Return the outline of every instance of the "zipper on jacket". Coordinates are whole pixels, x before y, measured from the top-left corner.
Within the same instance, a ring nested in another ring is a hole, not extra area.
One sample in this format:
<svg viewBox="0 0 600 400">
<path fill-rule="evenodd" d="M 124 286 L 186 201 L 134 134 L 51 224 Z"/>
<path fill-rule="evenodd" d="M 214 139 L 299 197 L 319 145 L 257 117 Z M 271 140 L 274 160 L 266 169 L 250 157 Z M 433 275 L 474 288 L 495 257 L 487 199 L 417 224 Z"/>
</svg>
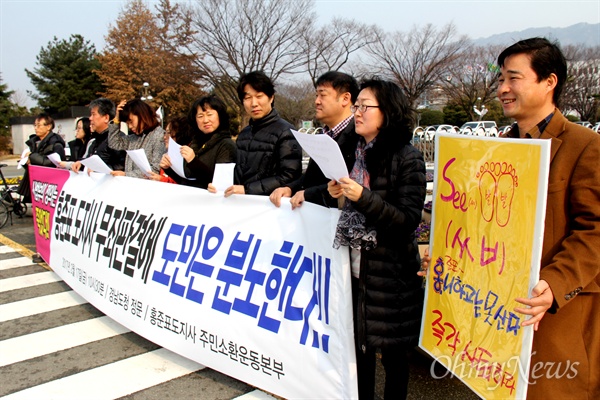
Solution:
<svg viewBox="0 0 600 400">
<path fill-rule="evenodd" d="M 359 281 L 357 306 L 358 310 L 358 342 L 360 346 L 361 351 L 365 354 L 367 349 L 366 346 L 366 299 L 366 286 L 365 282 L 366 278 L 366 268 L 363 253 L 361 248 L 360 261 L 360 266 Z"/>
</svg>

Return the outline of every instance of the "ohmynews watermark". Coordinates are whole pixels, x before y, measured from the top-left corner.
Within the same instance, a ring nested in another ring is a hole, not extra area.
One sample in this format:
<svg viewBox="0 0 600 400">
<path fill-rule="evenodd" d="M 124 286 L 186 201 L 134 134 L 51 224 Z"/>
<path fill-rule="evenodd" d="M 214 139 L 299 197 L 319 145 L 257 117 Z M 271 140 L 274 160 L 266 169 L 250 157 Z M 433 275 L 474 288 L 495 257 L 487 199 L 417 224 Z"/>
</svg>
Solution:
<svg viewBox="0 0 600 400">
<path fill-rule="evenodd" d="M 431 376 L 435 379 L 442 379 L 451 374 L 463 379 L 482 379 L 488 382 L 487 390 L 495 390 L 499 388 L 507 388 L 511 395 L 516 387 L 516 380 L 517 376 L 529 385 L 535 385 L 539 379 L 574 379 L 578 373 L 577 369 L 580 362 L 568 360 L 559 362 L 549 362 L 539 361 L 532 364 L 528 375 L 519 357 L 515 355 L 505 362 L 499 362 L 488 360 L 482 357 L 475 360 L 460 354 L 452 357 L 446 355 L 438 356 L 432 363 L 430 369 Z M 443 374 L 438 374 L 435 370 L 436 362 L 447 368 Z"/>
</svg>

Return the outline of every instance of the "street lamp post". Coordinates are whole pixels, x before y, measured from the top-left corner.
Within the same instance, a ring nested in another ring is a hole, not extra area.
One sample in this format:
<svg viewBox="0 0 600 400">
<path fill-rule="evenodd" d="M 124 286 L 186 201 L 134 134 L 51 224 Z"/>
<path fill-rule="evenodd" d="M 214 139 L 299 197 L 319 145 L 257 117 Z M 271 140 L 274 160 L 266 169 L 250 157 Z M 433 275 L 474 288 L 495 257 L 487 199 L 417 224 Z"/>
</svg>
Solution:
<svg viewBox="0 0 600 400">
<path fill-rule="evenodd" d="M 481 105 L 481 107 L 479 110 L 474 104 L 473 108 L 474 112 L 479 116 L 479 121 L 481 121 L 483 117 L 488 111 L 488 109 L 484 106 L 486 105 Z M 481 99 L 479 96 L 477 99 L 478 104 L 479 103 L 481 103 Z"/>
<path fill-rule="evenodd" d="M 142 95 L 141 100 L 144 101 L 151 101 L 153 100 L 153 96 L 150 94 L 150 90 L 149 88 L 150 86 L 148 82 L 144 82 L 143 85 L 142 91 Z"/>
</svg>

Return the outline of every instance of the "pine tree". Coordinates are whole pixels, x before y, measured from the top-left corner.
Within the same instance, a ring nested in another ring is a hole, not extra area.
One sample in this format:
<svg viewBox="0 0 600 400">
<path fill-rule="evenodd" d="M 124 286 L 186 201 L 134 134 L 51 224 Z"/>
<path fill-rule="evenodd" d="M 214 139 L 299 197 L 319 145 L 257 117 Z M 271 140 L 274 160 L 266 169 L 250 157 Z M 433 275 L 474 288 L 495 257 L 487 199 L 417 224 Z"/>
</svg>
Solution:
<svg viewBox="0 0 600 400">
<path fill-rule="evenodd" d="M 93 71 L 99 68 L 95 46 L 81 36 L 74 34 L 67 40 L 59 40 L 55 37 L 48 44 L 46 48 L 42 48 L 36 58 L 37 66 L 33 71 L 25 70 L 32 83 L 39 93 L 28 93 L 32 98 L 38 101 L 39 106 L 50 112 L 66 111 L 70 106 L 82 106 L 87 104 L 102 91 L 102 86 L 98 77 Z"/>
<path fill-rule="evenodd" d="M 10 118 L 16 116 L 25 115 L 27 112 L 26 108 L 19 106 L 10 99 L 14 92 L 8 89 L 8 85 L 2 83 L 2 79 L 0 75 L 0 154 L 7 152 L 9 152 L 11 139 L 10 124 Z"/>
</svg>

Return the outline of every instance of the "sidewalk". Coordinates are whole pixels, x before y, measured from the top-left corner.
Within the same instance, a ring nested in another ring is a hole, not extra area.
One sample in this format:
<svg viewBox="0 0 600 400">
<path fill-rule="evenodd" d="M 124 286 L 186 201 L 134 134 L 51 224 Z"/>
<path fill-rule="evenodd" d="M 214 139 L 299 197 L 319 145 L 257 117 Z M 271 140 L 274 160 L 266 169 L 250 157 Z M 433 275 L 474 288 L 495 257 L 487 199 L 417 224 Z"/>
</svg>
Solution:
<svg viewBox="0 0 600 400">
<path fill-rule="evenodd" d="M 34 221 L 32 217 L 31 206 L 32 205 L 28 204 L 28 210 L 26 215 L 22 219 L 14 215 L 12 217 L 12 226 L 10 220 L 9 220 L 4 227 L 0 228 L 0 243 L 14 247 L 24 248 L 29 252 L 25 255 L 29 257 L 36 252 L 36 246 L 34 232 Z"/>
<path fill-rule="evenodd" d="M 5 156 L 0 156 L 0 164 L 5 164 L 9 166 L 17 166 L 18 162 L 20 158 L 20 155 L 7 155 Z"/>
</svg>

